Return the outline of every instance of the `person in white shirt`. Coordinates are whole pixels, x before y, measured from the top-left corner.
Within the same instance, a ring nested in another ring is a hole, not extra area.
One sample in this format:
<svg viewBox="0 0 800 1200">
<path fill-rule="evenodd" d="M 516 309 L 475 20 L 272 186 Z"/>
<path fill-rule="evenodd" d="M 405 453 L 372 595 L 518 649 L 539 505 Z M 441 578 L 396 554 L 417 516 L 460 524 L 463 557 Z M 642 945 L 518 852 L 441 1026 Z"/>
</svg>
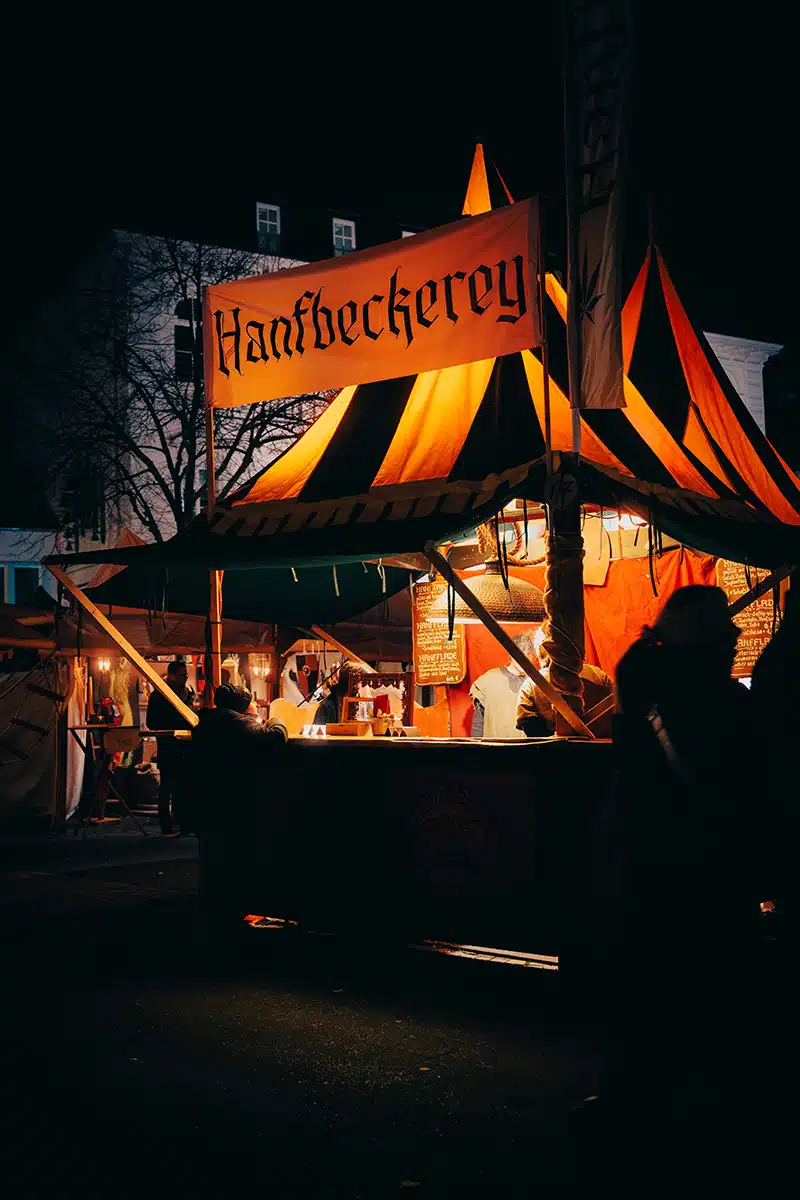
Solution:
<svg viewBox="0 0 800 1200">
<path fill-rule="evenodd" d="M 524 740 L 525 734 L 515 726 L 519 693 L 526 675 L 512 658 L 504 666 L 487 671 L 474 682 L 470 690 L 470 695 L 474 705 L 471 736 L 492 739 L 505 739 Z M 513 641 L 524 654 L 535 662 L 534 647 L 534 628 L 516 635 Z"/>
</svg>

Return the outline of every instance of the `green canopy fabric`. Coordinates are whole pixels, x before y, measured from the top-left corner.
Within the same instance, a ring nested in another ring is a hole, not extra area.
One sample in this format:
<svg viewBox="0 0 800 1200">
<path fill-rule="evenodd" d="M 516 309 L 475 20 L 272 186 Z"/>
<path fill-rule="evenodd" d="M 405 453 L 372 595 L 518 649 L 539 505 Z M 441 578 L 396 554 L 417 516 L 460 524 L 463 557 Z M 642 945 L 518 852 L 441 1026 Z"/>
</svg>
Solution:
<svg viewBox="0 0 800 1200">
<path fill-rule="evenodd" d="M 306 626 L 313 624 L 332 624 L 368 610 L 409 585 L 410 572 L 404 569 L 359 563 L 340 563 L 334 572 L 333 566 L 261 569 L 226 571 L 223 580 L 223 611 L 226 618 Z M 90 592 L 91 598 L 113 619 L 113 606 L 145 606 L 156 612 L 167 611 L 200 614 L 208 612 L 209 579 L 207 571 L 193 567 L 132 565 Z"/>
<path fill-rule="evenodd" d="M 94 591 L 93 596 L 117 596 L 116 603 L 146 605 L 165 586 L 171 589 L 196 574 L 199 588 L 207 587 L 203 571 L 221 568 L 243 578 L 227 577 L 224 610 L 229 613 L 228 595 L 248 596 L 279 605 L 274 584 L 265 582 L 269 574 L 291 581 L 291 568 L 307 573 L 311 593 L 330 601 L 338 620 L 359 610 L 352 607 L 347 614 L 346 588 L 336 597 L 331 568 L 354 567 L 347 577 L 355 580 L 365 573 L 362 561 L 421 551 L 426 543 L 454 540 L 483 521 L 515 497 L 541 502 L 545 484 L 545 463 L 540 459 L 476 482 L 424 484 L 376 490 L 359 496 L 316 501 L 276 501 L 218 510 L 211 524 L 201 517 L 170 542 L 82 553 L 58 562 L 110 562 L 131 567 Z M 692 549 L 759 566 L 774 567 L 800 562 L 800 526 L 789 525 L 734 496 L 708 497 L 683 489 L 650 483 L 583 459 L 580 465 L 582 499 L 587 503 L 610 508 L 625 506 Z M 186 612 L 205 611 L 170 598 L 167 607 Z M 248 619 L 277 620 L 263 606 Z M 143 591 L 130 592 L 152 577 L 156 582 Z M 300 594 L 289 589 L 288 596 L 299 600 Z"/>
</svg>

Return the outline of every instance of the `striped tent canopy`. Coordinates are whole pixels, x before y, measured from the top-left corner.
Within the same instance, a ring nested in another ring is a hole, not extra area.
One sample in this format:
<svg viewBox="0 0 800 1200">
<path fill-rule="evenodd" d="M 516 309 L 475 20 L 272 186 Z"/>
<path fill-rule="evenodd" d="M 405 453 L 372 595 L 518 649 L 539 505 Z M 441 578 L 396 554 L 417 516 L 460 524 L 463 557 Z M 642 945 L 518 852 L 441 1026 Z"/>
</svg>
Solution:
<svg viewBox="0 0 800 1200">
<path fill-rule="evenodd" d="M 307 432 L 245 487 L 219 507 L 208 522 L 203 516 L 166 544 L 85 554 L 80 560 L 228 568 L 342 563 L 393 556 L 467 532 L 516 496 L 539 502 L 544 492 L 544 378 L 540 354 L 526 351 L 506 357 L 342 390 Z M 624 308 L 625 409 L 582 412 L 581 485 L 585 501 L 605 507 L 626 507 L 695 549 L 764 566 L 800 561 L 800 481 L 756 425 L 703 337 L 689 322 L 659 251 L 649 252 Z M 556 277 L 547 276 L 551 363 L 550 395 L 553 448 L 558 452 L 571 448 L 571 414 L 566 393 L 565 294 Z"/>
<path fill-rule="evenodd" d="M 209 530 L 214 537 L 240 541 L 245 557 L 256 540 L 266 541 L 265 556 L 278 563 L 306 557 L 386 555 L 416 548 L 473 526 L 514 496 L 540 501 L 544 484 L 544 374 L 539 354 L 525 353 L 382 383 L 344 389 L 303 437 L 213 515 Z M 704 339 L 690 324 L 658 250 L 648 254 L 624 309 L 625 409 L 582 412 L 583 496 L 598 505 L 629 507 L 696 548 L 753 561 L 783 561 L 800 540 L 800 482 L 758 428 Z M 564 381 L 566 296 L 557 279 L 547 276 L 553 330 L 550 390 L 552 438 L 555 451 L 571 449 L 571 414 Z M 637 369 L 643 377 L 652 376 L 656 402 L 648 402 L 635 381 Z M 666 318 L 672 338 L 661 338 L 654 370 L 653 342 Z M 654 338 L 641 347 L 645 323 Z"/>
<path fill-rule="evenodd" d="M 99 560 L 153 567 L 260 568 L 356 563 L 399 555 L 467 532 L 515 497 L 540 502 L 544 493 L 544 375 L 540 352 L 523 353 L 342 390 L 305 434 L 239 492 L 165 544 L 76 556 L 71 561 Z M 586 503 L 631 510 L 690 547 L 766 567 L 800 562 L 800 481 L 758 428 L 703 336 L 690 322 L 658 249 L 650 249 L 624 306 L 625 409 L 582 412 L 581 493 Z M 555 452 L 570 450 L 572 419 L 566 392 L 566 295 L 557 277 L 546 276 L 552 442 Z M 485 211 L 491 204 L 482 155 L 474 166 L 464 212 Z"/>
<path fill-rule="evenodd" d="M 343 390 L 299 440 L 233 497 L 163 546 L 104 553 L 105 561 L 166 563 L 227 568 L 331 563 L 385 557 L 420 549 L 425 542 L 454 538 L 484 520 L 515 496 L 540 501 L 544 490 L 544 374 L 539 354 L 527 351 L 503 358 Z M 758 428 L 704 339 L 690 323 L 658 250 L 648 254 L 624 308 L 625 409 L 582 412 L 582 493 L 587 503 L 631 509 L 693 548 L 764 566 L 800 560 L 800 481 Z M 550 398 L 553 448 L 561 452 L 571 448 L 571 414 L 565 390 L 565 294 L 556 277 L 547 276 L 551 362 Z"/>
</svg>

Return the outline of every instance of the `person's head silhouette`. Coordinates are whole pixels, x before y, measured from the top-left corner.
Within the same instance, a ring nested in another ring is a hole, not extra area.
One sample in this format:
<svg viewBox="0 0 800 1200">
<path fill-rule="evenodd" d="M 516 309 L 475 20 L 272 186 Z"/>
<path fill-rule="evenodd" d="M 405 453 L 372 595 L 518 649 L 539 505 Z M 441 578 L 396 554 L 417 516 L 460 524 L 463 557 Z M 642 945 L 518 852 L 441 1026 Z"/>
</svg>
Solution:
<svg viewBox="0 0 800 1200">
<path fill-rule="evenodd" d="M 693 585 L 678 589 L 669 597 L 656 622 L 652 632 L 667 646 L 689 653 L 697 666 L 722 671 L 729 675 L 735 658 L 737 641 L 740 631 L 728 613 L 728 598 L 723 590 L 713 586 Z"/>
<path fill-rule="evenodd" d="M 250 692 L 244 688 L 225 683 L 217 688 L 214 694 L 214 702 L 216 707 L 231 710 L 240 714 L 246 713 L 251 703 L 252 698 Z"/>
</svg>

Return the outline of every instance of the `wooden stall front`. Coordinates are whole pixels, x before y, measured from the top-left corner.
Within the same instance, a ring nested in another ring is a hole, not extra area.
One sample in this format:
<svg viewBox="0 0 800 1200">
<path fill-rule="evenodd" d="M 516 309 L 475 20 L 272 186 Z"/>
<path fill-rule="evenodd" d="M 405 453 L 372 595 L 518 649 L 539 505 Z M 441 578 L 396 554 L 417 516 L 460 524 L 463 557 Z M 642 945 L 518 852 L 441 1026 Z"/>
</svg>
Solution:
<svg viewBox="0 0 800 1200">
<path fill-rule="evenodd" d="M 218 898 L 224 910 L 298 921 L 303 928 L 343 934 L 382 945 L 441 941 L 519 951 L 565 961 L 582 959 L 591 937 L 592 896 L 599 866 L 598 841 L 612 767 L 610 743 L 555 739 L 510 743 L 448 739 L 342 738 L 291 738 L 284 755 L 265 761 L 263 790 L 247 808 L 247 835 L 238 830 L 235 857 L 228 837 L 209 838 L 201 849 L 201 882 L 211 909 Z"/>
</svg>

